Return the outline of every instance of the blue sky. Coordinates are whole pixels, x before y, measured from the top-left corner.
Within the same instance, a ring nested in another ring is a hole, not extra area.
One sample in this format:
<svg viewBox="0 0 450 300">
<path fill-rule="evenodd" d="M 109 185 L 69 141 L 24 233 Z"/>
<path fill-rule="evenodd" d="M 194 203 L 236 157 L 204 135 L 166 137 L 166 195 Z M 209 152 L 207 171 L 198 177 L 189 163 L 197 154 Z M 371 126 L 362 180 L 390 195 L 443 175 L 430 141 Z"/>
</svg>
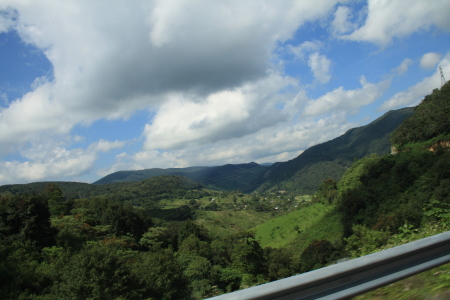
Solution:
<svg viewBox="0 0 450 300">
<path fill-rule="evenodd" d="M 0 0 L 0 184 L 55 180 L 92 182 L 114 171 L 156 168 L 221 165 L 231 163 L 287 161 L 311 146 L 335 138 L 351 128 L 369 123 L 389 110 L 417 105 L 423 97 L 441 84 L 438 66 L 442 66 L 445 75 L 450 79 L 450 0 L 337 1 L 331 0 L 302 1 L 240 0 L 218 1 L 201 0 L 101 1 Z"/>
</svg>

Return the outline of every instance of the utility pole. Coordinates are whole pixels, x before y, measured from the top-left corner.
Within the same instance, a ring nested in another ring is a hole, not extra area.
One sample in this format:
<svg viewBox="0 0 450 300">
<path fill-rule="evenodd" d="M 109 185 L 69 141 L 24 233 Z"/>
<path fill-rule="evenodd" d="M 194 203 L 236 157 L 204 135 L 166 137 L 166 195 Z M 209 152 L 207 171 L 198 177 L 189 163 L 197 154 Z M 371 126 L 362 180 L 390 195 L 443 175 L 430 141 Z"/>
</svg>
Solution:
<svg viewBox="0 0 450 300">
<path fill-rule="evenodd" d="M 441 89 L 442 87 L 446 82 L 443 72 L 442 68 L 440 65 L 439 67 L 441 78 Z"/>
</svg>

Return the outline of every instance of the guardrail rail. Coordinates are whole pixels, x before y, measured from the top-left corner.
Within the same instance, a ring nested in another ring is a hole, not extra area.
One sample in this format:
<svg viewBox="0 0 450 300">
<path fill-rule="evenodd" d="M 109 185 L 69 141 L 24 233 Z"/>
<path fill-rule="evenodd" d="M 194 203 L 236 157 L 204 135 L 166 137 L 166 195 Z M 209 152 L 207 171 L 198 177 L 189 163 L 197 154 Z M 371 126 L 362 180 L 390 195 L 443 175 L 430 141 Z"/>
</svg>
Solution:
<svg viewBox="0 0 450 300">
<path fill-rule="evenodd" d="M 308 299 L 346 299 L 389 284 L 444 264 L 450 262 L 450 231 L 443 233 L 358 258 L 315 270 L 257 286 L 210 298 L 210 300 L 277 299 L 275 300 Z"/>
</svg>

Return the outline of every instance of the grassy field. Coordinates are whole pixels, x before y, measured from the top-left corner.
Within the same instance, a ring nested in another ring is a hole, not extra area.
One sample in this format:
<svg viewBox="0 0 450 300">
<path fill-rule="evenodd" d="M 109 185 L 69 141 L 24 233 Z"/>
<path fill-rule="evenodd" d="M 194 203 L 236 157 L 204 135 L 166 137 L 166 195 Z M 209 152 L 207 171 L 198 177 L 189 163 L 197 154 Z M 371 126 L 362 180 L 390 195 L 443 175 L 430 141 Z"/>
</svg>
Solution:
<svg viewBox="0 0 450 300">
<path fill-rule="evenodd" d="M 317 227 L 324 216 L 332 210 L 333 206 L 326 206 L 319 203 L 315 203 L 292 212 L 272 219 L 254 228 L 256 233 L 256 237 L 259 241 L 262 247 L 266 247 L 279 248 L 287 245 L 297 238 L 305 231 L 309 233 L 311 228 Z"/>
<path fill-rule="evenodd" d="M 201 224 L 206 227 L 213 238 L 218 238 L 241 231 L 245 231 L 265 222 L 273 217 L 271 212 L 256 212 L 251 210 L 235 211 L 227 210 L 229 211 L 198 211 L 196 214 L 196 223 Z"/>
</svg>

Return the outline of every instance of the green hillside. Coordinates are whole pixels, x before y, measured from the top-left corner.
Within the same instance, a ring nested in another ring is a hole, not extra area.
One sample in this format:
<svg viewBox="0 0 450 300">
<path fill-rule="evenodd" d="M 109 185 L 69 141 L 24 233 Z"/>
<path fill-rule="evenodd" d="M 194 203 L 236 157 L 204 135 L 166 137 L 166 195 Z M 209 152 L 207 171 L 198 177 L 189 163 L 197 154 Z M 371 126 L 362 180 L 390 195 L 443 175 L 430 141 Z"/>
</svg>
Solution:
<svg viewBox="0 0 450 300">
<path fill-rule="evenodd" d="M 323 220 L 324 216 L 334 208 L 320 203 L 316 203 L 299 209 L 282 216 L 271 219 L 264 223 L 254 228 L 256 238 L 260 243 L 262 247 L 280 248 L 285 246 L 291 242 L 303 232 L 308 232 L 310 228 L 317 224 L 319 222 L 327 222 Z"/>
<path fill-rule="evenodd" d="M 269 190 L 267 189 L 289 190 L 301 193 L 313 193 L 324 179 L 331 178 L 338 181 L 350 165 L 357 159 L 364 157 L 373 153 L 380 155 L 390 153 L 390 133 L 399 126 L 399 124 L 414 112 L 414 108 L 404 108 L 398 110 L 390 111 L 385 114 L 371 123 L 367 125 L 349 130 L 343 135 L 330 141 L 309 148 L 296 158 L 289 161 L 272 165 L 264 175 L 265 182 L 259 187 L 258 191 Z"/>
</svg>

